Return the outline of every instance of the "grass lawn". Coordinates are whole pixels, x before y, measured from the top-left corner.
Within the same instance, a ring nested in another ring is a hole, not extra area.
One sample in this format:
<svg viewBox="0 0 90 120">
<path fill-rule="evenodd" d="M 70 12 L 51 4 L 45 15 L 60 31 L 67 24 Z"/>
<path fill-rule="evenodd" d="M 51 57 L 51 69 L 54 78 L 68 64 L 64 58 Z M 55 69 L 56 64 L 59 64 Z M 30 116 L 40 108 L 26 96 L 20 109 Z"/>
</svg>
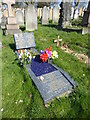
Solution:
<svg viewBox="0 0 90 120">
<path fill-rule="evenodd" d="M 59 31 L 55 28 L 51 26 L 43 26 L 39 24 L 38 25 L 38 30 L 34 32 L 36 47 L 39 51 L 51 45 L 52 49 L 58 51 L 59 57 L 59 58 L 53 61 L 53 62 L 59 66 L 64 70 L 70 74 L 72 78 L 76 81 L 78 86 L 74 89 L 73 93 L 70 94 L 69 97 L 65 97 L 58 99 L 56 98 L 47 109 L 44 106 L 43 101 L 36 87 L 32 81 L 25 68 L 26 67 L 20 67 L 17 61 L 16 60 L 16 55 L 14 51 L 15 49 L 14 41 L 13 36 L 10 35 L 6 36 L 2 36 L 2 45 L 4 46 L 2 50 L 2 106 L 4 110 L 3 110 L 2 114 L 3 118 L 54 118 L 89 118 L 89 112 L 90 112 L 88 108 L 89 101 L 88 94 L 88 86 L 89 88 L 88 81 L 89 77 L 88 70 L 88 65 L 81 62 L 75 57 L 69 54 L 64 52 L 59 48 L 57 48 L 55 43 L 53 43 L 53 40 L 57 38 L 58 33 L 65 43 L 69 44 L 70 49 L 72 49 L 78 52 L 83 52 L 88 53 L 88 35 L 83 35 L 83 36 L 79 33 L 73 32 L 69 32 Z M 20 100 L 24 100 L 21 103 Z M 1 30 L 0 34 L 2 34 Z M 32 94 L 32 98 L 31 96 L 30 94 Z"/>
</svg>

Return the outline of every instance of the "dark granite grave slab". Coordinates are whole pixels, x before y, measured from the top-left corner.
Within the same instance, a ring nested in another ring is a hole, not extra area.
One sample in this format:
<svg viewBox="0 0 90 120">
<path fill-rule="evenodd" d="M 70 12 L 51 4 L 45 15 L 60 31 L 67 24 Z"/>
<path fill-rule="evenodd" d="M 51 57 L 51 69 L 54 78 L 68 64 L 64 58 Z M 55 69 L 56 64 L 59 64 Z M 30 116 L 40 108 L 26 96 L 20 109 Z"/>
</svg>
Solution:
<svg viewBox="0 0 90 120">
<path fill-rule="evenodd" d="M 49 102 L 53 99 L 59 96 L 61 96 L 65 94 L 66 93 L 70 93 L 73 89 L 74 88 L 76 87 L 76 83 L 69 75 L 69 74 L 64 71 L 60 68 L 53 64 L 46 63 L 42 63 L 40 60 L 40 56 L 37 56 L 36 59 L 32 59 L 31 64 L 27 64 L 26 67 L 27 70 L 30 76 L 37 87 L 43 99 L 45 104 Z M 29 48 L 32 50 L 30 51 L 36 52 L 38 53 L 36 49 L 32 48 L 35 46 L 34 36 L 33 32 L 31 33 L 24 33 L 14 34 L 14 38 L 16 46 L 17 51 L 18 49 Z M 44 77 L 44 80 L 42 81 L 40 80 L 40 76 Z"/>
<path fill-rule="evenodd" d="M 24 49 L 28 48 L 35 47 L 34 34 L 35 33 L 32 32 L 28 33 L 22 33 L 14 34 L 14 38 L 16 49 Z"/>
<path fill-rule="evenodd" d="M 50 64 L 49 64 L 46 62 L 43 63 L 40 59 L 40 58 L 39 54 L 35 59 L 32 59 L 31 64 L 31 69 L 34 73 L 36 76 L 42 76 L 40 75 L 46 74 L 52 72 L 56 70 L 55 67 L 54 67 Z"/>
<path fill-rule="evenodd" d="M 45 104 L 49 102 L 53 99 L 59 96 L 61 96 L 72 91 L 74 87 L 75 88 L 76 87 L 76 83 L 69 75 L 69 74 L 64 71 L 60 68 L 53 64 L 45 63 L 48 65 L 47 68 L 50 68 L 48 67 L 49 65 L 53 68 L 51 72 L 49 71 L 46 73 L 40 72 L 40 75 L 37 75 L 35 70 L 33 71 L 32 67 L 32 63 L 34 63 L 33 66 L 34 67 L 36 66 L 35 63 L 34 59 L 33 61 L 32 59 L 31 65 L 26 65 L 26 68 L 33 81 L 37 87 L 43 99 Z M 42 82 L 40 79 L 40 76 L 44 77 L 44 79 Z M 45 65 L 42 63 L 43 65 L 42 64 L 41 68 L 40 67 L 39 65 L 39 69 L 42 69 L 42 67 Z M 37 62 L 41 62 L 40 61 L 36 61 L 36 63 L 37 64 Z M 38 65 L 39 64 L 41 63 L 38 63 Z"/>
</svg>

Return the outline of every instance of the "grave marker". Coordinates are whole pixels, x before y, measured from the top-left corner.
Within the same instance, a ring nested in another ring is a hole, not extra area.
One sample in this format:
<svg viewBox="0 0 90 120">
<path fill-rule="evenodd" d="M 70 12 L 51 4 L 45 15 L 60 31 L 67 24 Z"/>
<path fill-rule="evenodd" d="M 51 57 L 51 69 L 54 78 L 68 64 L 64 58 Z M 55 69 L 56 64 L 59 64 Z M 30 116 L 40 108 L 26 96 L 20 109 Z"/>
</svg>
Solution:
<svg viewBox="0 0 90 120">
<path fill-rule="evenodd" d="M 29 33 L 24 33 L 14 34 L 15 46 L 16 44 L 16 49 L 21 49 L 26 48 L 35 47 L 34 34 L 35 33 L 31 32 Z"/>
<path fill-rule="evenodd" d="M 36 56 L 38 57 L 32 59 L 31 62 L 31 64 L 27 64 L 26 67 L 27 70 L 34 83 L 37 87 L 44 101 L 44 104 L 46 104 L 56 97 L 62 97 L 60 96 L 67 94 L 65 93 L 69 94 L 73 89 L 74 88 L 76 87 L 76 83 L 69 75 L 69 74 L 64 71 L 60 68 L 53 64 L 45 63 L 44 64 L 41 60 L 40 62 L 40 56 Z M 34 38 L 32 38 L 35 36 L 32 34 L 34 33 L 24 33 L 20 34 L 21 33 L 14 35 L 15 42 L 16 46 L 16 49 L 28 48 L 33 47 L 36 45 L 34 44 L 32 43 L 35 43 Z M 27 41 L 29 37 L 30 41 Z M 26 38 L 27 34 L 29 35 L 28 38 L 27 36 Z M 30 38 L 30 36 L 33 36 L 31 39 Z M 28 44 L 28 47 L 27 46 Z"/>
<path fill-rule="evenodd" d="M 55 43 L 57 43 L 57 47 L 59 47 L 60 43 L 62 40 L 61 38 L 60 40 L 58 35 L 57 40 L 54 40 Z"/>
<path fill-rule="evenodd" d="M 17 10 L 16 13 L 16 18 L 17 24 L 24 26 L 24 16 L 22 11 L 21 10 Z"/>
<path fill-rule="evenodd" d="M 49 11 L 48 7 L 44 6 L 44 8 L 42 10 L 42 24 L 48 24 L 49 16 Z"/>
<path fill-rule="evenodd" d="M 35 7 L 33 5 L 29 4 L 25 11 L 25 15 L 26 25 L 26 30 L 31 31 L 33 31 L 37 29 L 37 13 Z"/>
<path fill-rule="evenodd" d="M 59 10 L 56 5 L 53 9 L 53 23 L 58 22 L 59 16 Z"/>
<path fill-rule="evenodd" d="M 6 29 L 7 27 L 6 31 L 6 35 L 8 35 L 8 33 L 12 34 L 21 32 L 19 29 L 19 25 L 17 25 L 16 20 L 16 19 L 13 15 L 12 9 L 11 5 L 14 4 L 15 4 L 15 0 L 3 0 L 3 4 L 4 3 L 8 5 L 8 15 Z"/>
</svg>

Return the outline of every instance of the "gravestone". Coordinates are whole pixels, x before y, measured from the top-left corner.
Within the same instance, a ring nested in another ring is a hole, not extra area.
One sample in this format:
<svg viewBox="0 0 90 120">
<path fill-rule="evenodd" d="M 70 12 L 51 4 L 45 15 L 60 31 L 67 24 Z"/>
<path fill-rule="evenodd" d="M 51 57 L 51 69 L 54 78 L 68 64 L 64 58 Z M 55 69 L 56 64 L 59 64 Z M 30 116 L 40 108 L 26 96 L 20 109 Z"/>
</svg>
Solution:
<svg viewBox="0 0 90 120">
<path fill-rule="evenodd" d="M 74 15 L 74 7 L 72 7 L 71 10 L 71 19 L 73 19 Z"/>
<path fill-rule="evenodd" d="M 52 16 L 53 12 L 52 14 L 52 9 L 53 8 L 49 9 L 49 20 L 52 20 Z"/>
<path fill-rule="evenodd" d="M 78 9 L 75 10 L 74 20 L 77 20 L 79 16 Z"/>
<path fill-rule="evenodd" d="M 24 33 L 14 34 L 14 37 L 16 49 L 21 49 L 26 48 L 35 47 L 34 35 L 33 32 L 29 32 L 31 33 Z"/>
<path fill-rule="evenodd" d="M 42 24 L 48 24 L 49 18 L 49 11 L 48 7 L 44 6 L 44 8 L 42 10 Z"/>
<path fill-rule="evenodd" d="M 24 26 L 24 16 L 22 11 L 21 10 L 17 10 L 15 14 L 16 18 L 17 24 Z"/>
<path fill-rule="evenodd" d="M 2 21 L 2 19 L 1 21 L 2 15 L 2 3 L 0 3 L 0 26 Z"/>
<path fill-rule="evenodd" d="M 37 13 L 35 7 L 33 5 L 29 4 L 25 11 L 25 15 L 26 25 L 26 30 L 31 31 L 33 31 L 37 29 Z"/>
<path fill-rule="evenodd" d="M 13 16 L 12 9 L 11 5 L 14 4 L 15 4 L 15 0 L 3 0 L 3 3 L 8 5 L 8 15 L 6 29 L 6 35 L 10 34 L 8 33 L 12 34 L 21 32 L 19 29 L 19 25 L 17 25 L 16 20 L 17 19 Z"/>
<path fill-rule="evenodd" d="M 82 8 L 80 8 L 79 11 L 79 16 L 82 16 Z"/>
<path fill-rule="evenodd" d="M 31 64 L 27 64 L 26 67 L 27 70 L 34 83 L 38 89 L 43 99 L 45 104 L 49 102 L 56 97 L 60 96 L 60 97 L 66 93 L 69 94 L 73 89 L 76 85 L 76 82 L 67 74 L 69 73 L 67 73 L 60 68 L 53 64 L 50 64 L 46 62 L 46 63 L 41 62 L 40 60 L 40 56 L 35 56 L 37 57 L 31 60 Z M 34 35 L 31 31 L 31 33 L 14 34 L 14 37 L 16 48 L 17 49 L 30 48 L 35 47 Z M 41 77 L 44 78 L 41 82 Z"/>
<path fill-rule="evenodd" d="M 72 3 L 70 2 L 64 2 L 63 5 L 63 20 L 62 24 L 63 28 L 68 27 L 66 26 L 71 26 L 71 24 L 70 20 L 71 18 L 70 19 L 71 14 L 71 9 Z"/>
<path fill-rule="evenodd" d="M 53 23 L 58 22 L 59 18 L 59 10 L 57 6 L 56 5 L 53 9 Z"/>
<path fill-rule="evenodd" d="M 8 10 L 6 8 L 3 12 L 5 18 L 6 17 L 7 19 L 8 15 Z"/>
<path fill-rule="evenodd" d="M 82 27 L 83 27 L 82 34 L 90 33 L 90 0 L 86 11 L 84 11 L 84 15 L 81 23 Z"/>
<path fill-rule="evenodd" d="M 7 20 L 5 16 L 3 15 L 1 19 L 1 29 L 6 29 L 6 24 Z"/>
</svg>

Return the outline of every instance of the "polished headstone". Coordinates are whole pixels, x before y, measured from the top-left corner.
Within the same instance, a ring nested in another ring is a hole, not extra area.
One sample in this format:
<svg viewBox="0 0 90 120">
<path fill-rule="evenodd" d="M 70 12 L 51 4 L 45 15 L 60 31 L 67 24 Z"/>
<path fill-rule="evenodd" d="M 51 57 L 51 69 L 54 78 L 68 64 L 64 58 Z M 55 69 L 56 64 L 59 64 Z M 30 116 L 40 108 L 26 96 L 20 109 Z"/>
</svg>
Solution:
<svg viewBox="0 0 90 120">
<path fill-rule="evenodd" d="M 16 49 L 24 49 L 22 48 L 26 49 L 25 48 L 35 47 L 34 34 L 33 32 L 29 33 L 22 33 L 14 34 L 15 46 L 16 44 Z"/>
</svg>

